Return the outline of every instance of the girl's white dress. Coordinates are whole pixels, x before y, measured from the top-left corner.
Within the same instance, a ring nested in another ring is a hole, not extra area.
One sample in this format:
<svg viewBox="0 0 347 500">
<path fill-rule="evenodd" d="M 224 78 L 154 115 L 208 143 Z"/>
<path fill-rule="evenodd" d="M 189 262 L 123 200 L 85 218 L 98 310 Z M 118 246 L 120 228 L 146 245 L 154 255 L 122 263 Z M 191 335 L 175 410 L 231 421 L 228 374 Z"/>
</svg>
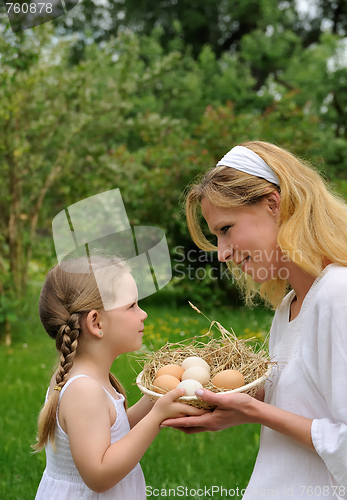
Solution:
<svg viewBox="0 0 347 500">
<path fill-rule="evenodd" d="M 138 463 L 131 472 L 112 488 L 106 492 L 102 493 L 93 492 L 83 481 L 74 463 L 71 453 L 68 436 L 62 429 L 59 423 L 57 410 L 56 441 L 56 451 L 54 453 L 50 444 L 45 447 L 47 464 L 36 495 L 35 500 L 144 500 L 146 497 L 146 489 L 144 477 L 140 464 Z M 111 444 L 122 438 L 131 430 L 124 406 L 124 396 L 118 393 L 119 399 L 115 399 L 103 388 L 116 407 L 117 415 L 116 421 L 111 428 Z M 67 387 L 77 378 L 82 377 L 86 377 L 86 375 L 77 375 L 69 380 L 64 386 L 60 394 L 59 403 Z"/>
<path fill-rule="evenodd" d="M 272 498 L 285 500 L 289 497 L 309 500 L 313 498 L 330 499 L 347 498 L 347 267 L 336 264 L 329 264 L 323 271 L 313 284 L 304 299 L 299 315 L 289 322 L 291 303 L 296 294 L 291 290 L 276 311 L 270 334 L 270 352 L 277 365 L 271 379 L 265 383 L 265 402 L 299 415 L 312 419 L 311 436 L 315 451 L 305 447 L 291 439 L 267 427 L 262 427 L 259 451 L 255 467 L 243 499 Z"/>
</svg>

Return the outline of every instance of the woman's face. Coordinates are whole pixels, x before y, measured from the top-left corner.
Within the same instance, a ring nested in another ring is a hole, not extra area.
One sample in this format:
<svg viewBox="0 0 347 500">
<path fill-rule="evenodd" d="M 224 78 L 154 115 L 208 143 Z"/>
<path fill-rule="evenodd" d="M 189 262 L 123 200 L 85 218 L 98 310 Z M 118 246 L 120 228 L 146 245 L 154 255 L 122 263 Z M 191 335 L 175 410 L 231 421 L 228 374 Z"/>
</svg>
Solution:
<svg viewBox="0 0 347 500">
<path fill-rule="evenodd" d="M 222 262 L 233 260 L 238 265 L 257 282 L 261 283 L 273 278 L 278 274 L 285 279 L 284 272 L 281 268 L 285 268 L 282 252 L 277 244 L 277 227 L 276 222 L 279 214 L 280 196 L 276 191 L 266 196 L 256 205 L 234 208 L 217 207 L 204 197 L 201 202 L 202 213 L 212 234 L 217 235 L 218 245 L 218 259 Z"/>
</svg>

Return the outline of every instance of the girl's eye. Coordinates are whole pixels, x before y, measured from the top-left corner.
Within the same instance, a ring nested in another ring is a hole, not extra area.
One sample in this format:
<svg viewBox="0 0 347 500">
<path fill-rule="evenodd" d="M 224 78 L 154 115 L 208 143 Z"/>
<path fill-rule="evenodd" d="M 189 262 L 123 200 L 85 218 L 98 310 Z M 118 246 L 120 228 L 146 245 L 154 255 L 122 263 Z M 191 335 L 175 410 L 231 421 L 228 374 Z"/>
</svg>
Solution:
<svg viewBox="0 0 347 500">
<path fill-rule="evenodd" d="M 131 308 L 135 306 L 136 304 L 136 302 L 135 302 L 128 308 Z"/>
<path fill-rule="evenodd" d="M 226 234 L 226 233 L 231 226 L 225 226 L 221 228 L 221 231 L 224 233 L 222 234 Z"/>
</svg>

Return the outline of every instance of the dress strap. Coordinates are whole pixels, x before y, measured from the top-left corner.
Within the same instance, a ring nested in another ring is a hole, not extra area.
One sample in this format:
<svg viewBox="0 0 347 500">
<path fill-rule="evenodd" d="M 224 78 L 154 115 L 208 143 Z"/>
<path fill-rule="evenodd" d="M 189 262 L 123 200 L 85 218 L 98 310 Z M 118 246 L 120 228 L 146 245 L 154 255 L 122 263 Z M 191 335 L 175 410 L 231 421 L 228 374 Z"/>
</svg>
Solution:
<svg viewBox="0 0 347 500">
<path fill-rule="evenodd" d="M 75 379 L 83 377 L 92 378 L 88 376 L 83 374 L 80 374 L 73 377 L 67 381 L 60 392 L 59 403 L 63 394 L 67 388 Z"/>
</svg>

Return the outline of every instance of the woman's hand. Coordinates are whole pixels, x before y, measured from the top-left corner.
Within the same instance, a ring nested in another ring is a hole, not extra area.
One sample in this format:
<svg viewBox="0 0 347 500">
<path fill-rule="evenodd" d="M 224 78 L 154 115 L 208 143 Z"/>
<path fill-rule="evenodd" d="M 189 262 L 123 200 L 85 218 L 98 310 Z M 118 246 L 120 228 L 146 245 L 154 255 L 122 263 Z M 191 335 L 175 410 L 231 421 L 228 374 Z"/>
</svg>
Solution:
<svg viewBox="0 0 347 500">
<path fill-rule="evenodd" d="M 197 391 L 202 391 L 202 395 L 197 396 L 202 400 L 216 406 L 215 410 L 206 412 L 199 416 L 190 416 L 166 419 L 162 423 L 162 427 L 169 426 L 183 431 L 188 434 L 201 432 L 222 430 L 231 427 L 246 423 L 255 423 L 256 419 L 257 407 L 258 401 L 246 394 L 237 393 L 225 395 L 221 393 L 217 394 L 205 389 Z"/>
<path fill-rule="evenodd" d="M 166 394 L 159 398 L 154 405 L 150 413 L 154 416 L 158 417 L 159 423 L 166 419 L 174 420 L 186 417 L 190 418 L 194 416 L 196 417 L 201 416 L 206 413 L 206 410 L 196 408 L 186 404 L 182 403 L 176 400 L 185 394 L 185 390 L 176 388 L 170 391 Z"/>
<path fill-rule="evenodd" d="M 162 427 L 169 426 L 183 431 L 188 434 L 201 432 L 222 430 L 231 427 L 246 423 L 257 423 L 268 427 L 275 431 L 280 433 L 315 451 L 311 437 L 311 431 L 312 419 L 307 418 L 287 411 L 254 398 L 246 394 L 237 393 L 227 394 L 217 394 L 205 389 L 206 390 L 197 389 L 196 394 L 200 399 L 217 406 L 214 410 L 199 416 L 191 416 L 173 419 L 167 419 L 162 422 Z M 261 400 L 263 394 L 259 392 L 258 396 Z"/>
</svg>

